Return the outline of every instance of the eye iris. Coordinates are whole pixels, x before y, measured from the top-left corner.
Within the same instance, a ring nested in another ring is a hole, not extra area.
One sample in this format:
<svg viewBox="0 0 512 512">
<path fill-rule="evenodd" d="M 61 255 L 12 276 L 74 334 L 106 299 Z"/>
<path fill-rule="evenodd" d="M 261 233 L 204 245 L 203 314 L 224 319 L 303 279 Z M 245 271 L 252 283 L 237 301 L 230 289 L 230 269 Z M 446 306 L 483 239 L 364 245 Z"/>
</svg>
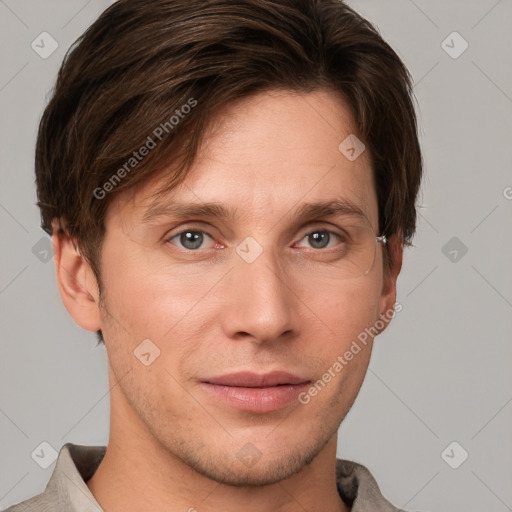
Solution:
<svg viewBox="0 0 512 512">
<path fill-rule="evenodd" d="M 188 231 L 190 232 L 185 232 L 180 235 L 180 242 L 185 248 L 190 249 L 195 249 L 201 246 L 203 241 L 203 235 L 199 232 Z"/>
<path fill-rule="evenodd" d="M 329 244 L 330 239 L 330 235 L 328 232 L 324 231 L 319 231 L 317 232 L 311 233 L 309 236 L 309 240 L 312 246 L 316 248 L 322 248 Z"/>
</svg>

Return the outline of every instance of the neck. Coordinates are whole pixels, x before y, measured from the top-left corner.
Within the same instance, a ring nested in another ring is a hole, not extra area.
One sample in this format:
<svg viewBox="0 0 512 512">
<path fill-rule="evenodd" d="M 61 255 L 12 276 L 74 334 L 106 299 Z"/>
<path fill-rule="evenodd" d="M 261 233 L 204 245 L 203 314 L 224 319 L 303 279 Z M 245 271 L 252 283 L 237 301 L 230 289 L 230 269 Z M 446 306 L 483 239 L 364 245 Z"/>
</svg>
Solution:
<svg viewBox="0 0 512 512">
<path fill-rule="evenodd" d="M 334 434 L 314 460 L 297 473 L 281 481 L 266 486 L 234 486 L 218 482 L 198 472 L 164 446 L 149 432 L 144 423 L 123 398 L 118 385 L 112 389 L 111 404 L 110 437 L 105 456 L 92 478 L 86 484 L 101 507 L 110 512 L 151 512 L 164 509 L 170 512 L 239 512 L 241 502 L 245 512 L 272 510 L 276 512 L 297 512 L 305 510 L 321 510 L 327 512 L 349 512 L 349 508 L 342 500 L 337 491 L 335 473 L 337 434 Z"/>
</svg>

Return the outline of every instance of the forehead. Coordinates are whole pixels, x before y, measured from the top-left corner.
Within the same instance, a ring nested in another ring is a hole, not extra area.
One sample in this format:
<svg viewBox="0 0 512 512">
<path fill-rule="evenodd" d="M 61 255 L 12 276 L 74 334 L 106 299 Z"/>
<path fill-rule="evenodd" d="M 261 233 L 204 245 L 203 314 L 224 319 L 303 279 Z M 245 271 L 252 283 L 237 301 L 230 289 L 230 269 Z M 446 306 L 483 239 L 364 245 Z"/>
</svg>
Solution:
<svg viewBox="0 0 512 512">
<path fill-rule="evenodd" d="M 170 192 L 160 193 L 172 171 L 172 166 L 161 172 L 152 180 L 123 199 L 123 195 L 110 213 L 140 224 L 162 212 L 173 210 L 172 203 L 219 203 L 224 216 L 231 220 L 266 222 L 289 211 L 297 211 L 306 204 L 337 200 L 362 211 L 373 226 L 377 225 L 377 202 L 370 159 L 366 151 L 351 162 L 339 148 L 341 142 L 357 133 L 350 110 L 344 101 L 326 89 L 302 94 L 285 91 L 269 91 L 232 103 L 214 119 L 208 128 L 195 161 L 184 181 Z"/>
</svg>

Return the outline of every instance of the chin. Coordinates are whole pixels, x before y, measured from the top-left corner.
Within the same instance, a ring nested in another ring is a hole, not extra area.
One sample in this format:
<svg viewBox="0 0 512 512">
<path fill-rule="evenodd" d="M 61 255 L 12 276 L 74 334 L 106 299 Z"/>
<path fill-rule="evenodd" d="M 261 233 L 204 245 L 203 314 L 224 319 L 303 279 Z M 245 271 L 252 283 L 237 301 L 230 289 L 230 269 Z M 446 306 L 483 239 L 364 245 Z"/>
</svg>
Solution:
<svg viewBox="0 0 512 512">
<path fill-rule="evenodd" d="M 296 441 L 293 447 L 286 447 L 284 451 L 281 446 L 279 450 L 269 448 L 260 450 L 250 442 L 243 445 L 233 453 L 231 449 L 220 447 L 216 450 L 204 450 L 200 452 L 193 448 L 177 455 L 192 469 L 208 479 L 223 484 L 238 487 L 259 487 L 273 484 L 283 481 L 300 472 L 315 459 L 329 441 L 331 436 L 327 435 L 316 439 L 310 435 L 307 442 Z"/>
</svg>

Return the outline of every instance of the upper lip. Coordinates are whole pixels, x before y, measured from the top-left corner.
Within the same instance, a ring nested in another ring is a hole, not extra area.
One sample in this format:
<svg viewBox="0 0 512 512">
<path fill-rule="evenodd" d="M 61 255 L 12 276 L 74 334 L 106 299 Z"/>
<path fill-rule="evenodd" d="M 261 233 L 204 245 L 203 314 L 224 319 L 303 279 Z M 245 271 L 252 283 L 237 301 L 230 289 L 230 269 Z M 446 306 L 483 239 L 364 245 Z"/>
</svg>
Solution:
<svg viewBox="0 0 512 512">
<path fill-rule="evenodd" d="M 203 382 L 219 385 L 242 387 L 270 387 L 280 385 L 285 385 L 300 384 L 308 382 L 308 380 L 285 371 L 275 371 L 262 374 L 247 372 L 234 373 L 210 378 L 203 380 Z"/>
</svg>

